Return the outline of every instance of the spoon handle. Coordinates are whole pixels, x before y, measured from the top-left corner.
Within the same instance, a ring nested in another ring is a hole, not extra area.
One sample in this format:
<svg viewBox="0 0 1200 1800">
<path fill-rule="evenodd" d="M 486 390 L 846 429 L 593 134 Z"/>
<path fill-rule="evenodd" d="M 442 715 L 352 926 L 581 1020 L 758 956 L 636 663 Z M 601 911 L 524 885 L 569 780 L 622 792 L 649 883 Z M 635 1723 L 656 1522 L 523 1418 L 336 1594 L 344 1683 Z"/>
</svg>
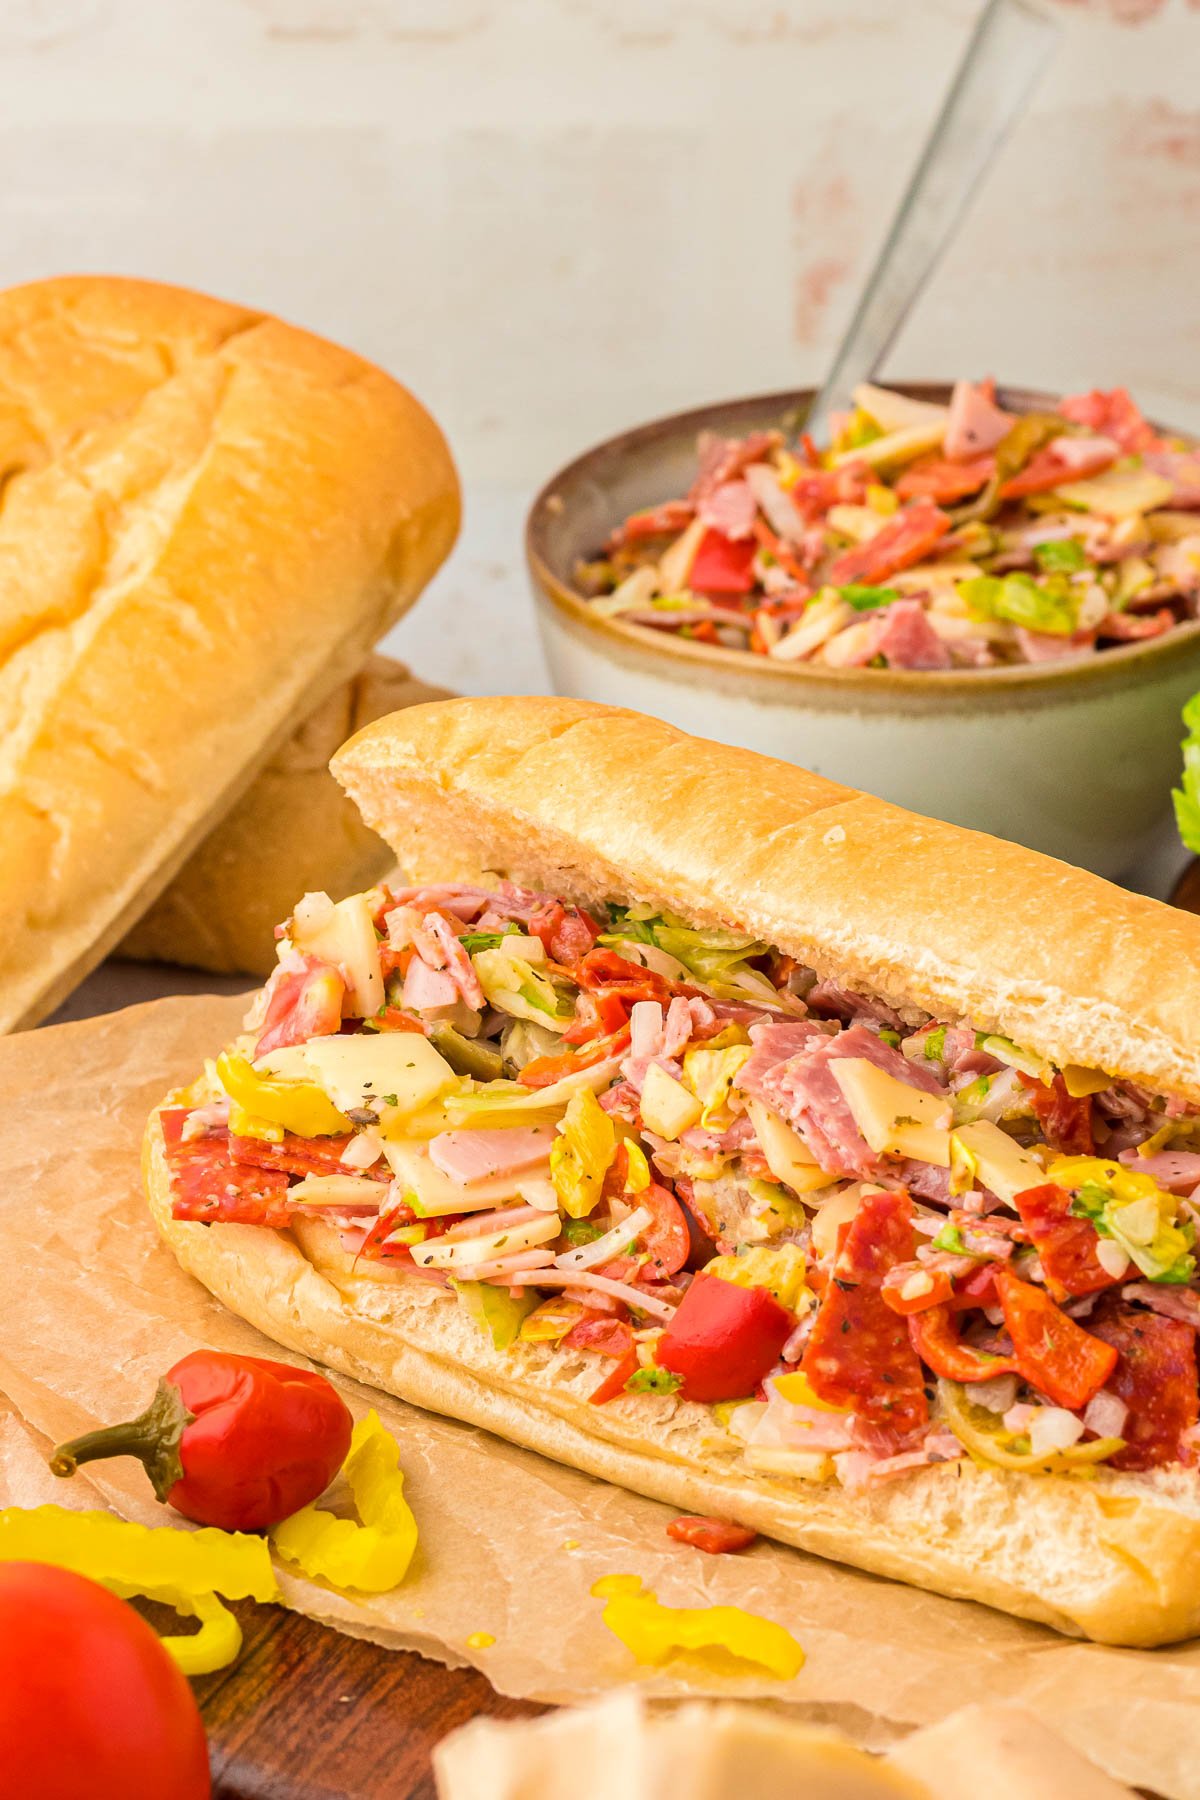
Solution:
<svg viewBox="0 0 1200 1800">
<path fill-rule="evenodd" d="M 847 404 L 853 389 L 876 371 L 944 252 L 976 188 L 1020 114 L 1058 35 L 1058 26 L 1037 0 L 987 0 L 827 378 L 808 413 L 806 428 L 819 441 L 828 434 L 830 410 Z"/>
</svg>

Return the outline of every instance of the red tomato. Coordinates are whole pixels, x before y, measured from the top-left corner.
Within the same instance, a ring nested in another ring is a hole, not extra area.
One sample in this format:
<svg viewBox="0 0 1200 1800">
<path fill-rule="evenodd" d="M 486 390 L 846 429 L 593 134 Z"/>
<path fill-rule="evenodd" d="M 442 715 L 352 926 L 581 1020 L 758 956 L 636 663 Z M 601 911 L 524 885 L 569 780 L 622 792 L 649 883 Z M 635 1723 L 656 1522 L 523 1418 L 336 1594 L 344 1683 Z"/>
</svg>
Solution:
<svg viewBox="0 0 1200 1800">
<path fill-rule="evenodd" d="M 922 560 L 950 528 L 950 516 L 928 501 L 918 501 L 889 521 L 874 537 L 843 552 L 835 559 L 828 572 L 828 581 L 837 586 L 862 583 L 878 583 Z"/>
<path fill-rule="evenodd" d="M 337 970 L 314 958 L 305 958 L 305 967 L 282 975 L 270 998 L 262 1032 L 257 1040 L 255 1055 L 261 1056 L 272 1050 L 307 1041 L 309 1037 L 336 1034 L 341 1026 L 345 984 Z"/>
<path fill-rule="evenodd" d="M 14 1562 L 0 1564 L 0 1787 L 13 1800 L 126 1800 L 139 1795 L 161 1800 L 208 1800 L 211 1788 L 204 1730 L 191 1689 L 149 1625 L 127 1604 L 81 1575 L 49 1565 Z"/>
<path fill-rule="evenodd" d="M 1102 1388 L 1116 1366 L 1119 1351 L 1086 1331 L 1059 1308 L 1043 1289 L 1024 1282 L 1005 1268 L 996 1275 L 996 1285 L 1010 1338 L 1013 1343 L 1017 1369 L 1027 1382 L 1057 1405 L 1073 1410 L 1081 1408 Z"/>
<path fill-rule="evenodd" d="M 641 1235 L 640 1241 L 650 1260 L 643 1261 L 640 1252 L 630 1257 L 621 1257 L 605 1264 L 600 1272 L 612 1279 L 627 1280 L 636 1273 L 650 1281 L 664 1280 L 685 1267 L 691 1248 L 691 1238 L 683 1209 L 668 1189 L 652 1181 L 645 1191 L 624 1196 L 634 1205 L 645 1208 L 652 1214 L 652 1222 Z"/>
<path fill-rule="evenodd" d="M 749 592 L 754 587 L 753 561 L 758 549 L 757 540 L 752 537 L 739 541 L 732 540 L 717 530 L 709 528 L 700 542 L 687 577 L 687 587 L 699 592 L 736 594 Z"/>
<path fill-rule="evenodd" d="M 988 1355 L 962 1343 L 960 1335 L 960 1315 L 947 1303 L 912 1315 L 908 1319 L 910 1341 L 918 1356 L 939 1377 L 958 1382 L 971 1383 L 1014 1372 L 1017 1366 L 1014 1359 Z"/>
<path fill-rule="evenodd" d="M 1066 1155 L 1095 1155 L 1092 1101 L 1090 1097 L 1072 1098 L 1068 1093 L 1063 1075 L 1057 1071 L 1051 1083 L 1047 1084 L 1021 1072 L 1018 1079 L 1028 1092 L 1043 1133 L 1051 1147 Z"/>
<path fill-rule="evenodd" d="M 705 1516 L 682 1516 L 670 1522 L 667 1527 L 667 1535 L 676 1541 L 710 1554 L 730 1553 L 740 1551 L 756 1541 L 758 1534 L 751 1529 L 732 1523 Z"/>
<path fill-rule="evenodd" d="M 795 1325 L 794 1316 L 763 1288 L 745 1288 L 715 1276 L 696 1275 L 657 1345 L 656 1363 L 682 1377 L 685 1398 L 709 1403 L 751 1396 L 774 1365 Z"/>
</svg>

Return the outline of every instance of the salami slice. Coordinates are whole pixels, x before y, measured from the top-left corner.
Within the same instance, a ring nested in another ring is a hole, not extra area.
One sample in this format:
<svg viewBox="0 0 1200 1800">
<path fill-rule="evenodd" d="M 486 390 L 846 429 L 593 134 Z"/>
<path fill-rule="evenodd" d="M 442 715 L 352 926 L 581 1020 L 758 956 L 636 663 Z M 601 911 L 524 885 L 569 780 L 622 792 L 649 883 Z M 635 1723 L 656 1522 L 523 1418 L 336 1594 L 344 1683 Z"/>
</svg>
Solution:
<svg viewBox="0 0 1200 1800">
<path fill-rule="evenodd" d="M 828 580 L 835 586 L 859 583 L 878 583 L 922 560 L 931 552 L 952 524 L 949 515 L 928 500 L 918 500 L 899 513 L 873 537 L 843 552 L 835 559 L 828 572 Z"/>
<path fill-rule="evenodd" d="M 889 1270 L 913 1255 L 912 1202 L 903 1190 L 865 1195 L 841 1245 L 833 1277 L 828 1283 L 800 1366 L 816 1394 L 828 1404 L 848 1408 L 873 1424 L 904 1435 L 928 1423 L 928 1407 L 920 1362 L 910 1342 L 906 1322 L 883 1300 L 882 1283 Z"/>
<path fill-rule="evenodd" d="M 288 1178 L 284 1172 L 236 1163 L 230 1154 L 228 1133 L 221 1131 L 190 1140 L 182 1139 L 181 1130 L 186 1111 L 161 1115 L 171 1176 L 172 1215 L 176 1220 L 209 1223 L 239 1223 L 278 1228 L 288 1225 L 290 1212 L 287 1200 Z"/>
<path fill-rule="evenodd" d="M 1049 1085 L 1022 1072 L 1019 1077 L 1029 1096 L 1047 1142 L 1056 1150 L 1066 1155 L 1095 1155 L 1092 1119 L 1092 1101 L 1090 1097 L 1073 1098 L 1068 1094 L 1063 1074 L 1057 1072 Z"/>
<path fill-rule="evenodd" d="M 1179 1460 L 1181 1434 L 1198 1423 L 1198 1403 L 1195 1331 L 1182 1322 L 1106 1300 L 1091 1322 L 1094 1333 L 1117 1352 L 1117 1365 L 1105 1384 L 1130 1408 L 1122 1432 L 1127 1446 L 1110 1460 L 1114 1469 L 1140 1471 Z"/>
<path fill-rule="evenodd" d="M 1092 1222 L 1071 1215 L 1069 1194 L 1056 1184 L 1047 1183 L 1015 1195 L 1015 1205 L 1037 1251 L 1050 1295 L 1058 1301 L 1094 1293 L 1112 1285 L 1115 1278 L 1104 1269 L 1096 1256 L 1100 1239 Z"/>
<path fill-rule="evenodd" d="M 345 1168 L 340 1159 L 352 1139 L 350 1134 L 309 1139 L 287 1131 L 281 1142 L 272 1142 L 261 1138 L 230 1134 L 230 1152 L 235 1162 L 299 1177 L 337 1173 L 348 1173 L 385 1182 L 390 1179 L 390 1171 L 385 1163 L 381 1165 L 382 1172 Z"/>
<path fill-rule="evenodd" d="M 1059 1406 L 1075 1410 L 1082 1407 L 1105 1385 L 1117 1361 L 1117 1350 L 1085 1330 L 1058 1307 L 1044 1289 L 1022 1281 L 1008 1270 L 1000 1269 L 995 1279 L 1005 1324 L 1013 1344 L 1016 1367 L 1025 1380 Z"/>
</svg>

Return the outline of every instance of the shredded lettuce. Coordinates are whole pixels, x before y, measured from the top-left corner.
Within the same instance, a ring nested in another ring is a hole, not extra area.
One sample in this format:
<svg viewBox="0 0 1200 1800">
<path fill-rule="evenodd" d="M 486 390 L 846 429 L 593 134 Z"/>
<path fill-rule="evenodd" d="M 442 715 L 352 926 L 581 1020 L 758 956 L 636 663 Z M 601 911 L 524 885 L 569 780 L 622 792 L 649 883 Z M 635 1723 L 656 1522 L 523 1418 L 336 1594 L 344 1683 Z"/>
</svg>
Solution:
<svg viewBox="0 0 1200 1800">
<path fill-rule="evenodd" d="M 685 1052 L 683 1063 L 685 1082 L 703 1106 L 700 1123 L 704 1130 L 720 1131 L 727 1122 L 729 1094 L 737 1075 L 752 1053 L 749 1044 L 720 1049 L 697 1047 Z"/>
<path fill-rule="evenodd" d="M 961 1229 L 953 1224 L 946 1223 L 932 1240 L 932 1248 L 936 1250 L 961 1255 L 969 1254 Z"/>
<path fill-rule="evenodd" d="M 1195 854 L 1200 855 L 1200 692 L 1189 700 L 1183 709 L 1182 718 L 1188 732 L 1182 743 L 1183 768 L 1180 786 L 1172 791 L 1178 832 L 1184 845 Z"/>
<path fill-rule="evenodd" d="M 645 1366 L 636 1370 L 629 1378 L 625 1384 L 626 1391 L 632 1393 L 649 1393 L 665 1395 L 674 1394 L 682 1385 L 682 1378 L 672 1371 L 651 1366 Z"/>
<path fill-rule="evenodd" d="M 940 1061 L 944 1057 L 946 1033 L 946 1026 L 939 1026 L 927 1035 L 924 1041 L 923 1048 L 924 1057 L 928 1060 Z"/>
<path fill-rule="evenodd" d="M 1145 1177 L 1134 1177 L 1152 1190 L 1129 1199 L 1094 1181 L 1084 1182 L 1070 1201 L 1072 1213 L 1090 1220 L 1100 1235 L 1114 1240 L 1148 1281 L 1169 1285 L 1186 1285 L 1195 1274 L 1196 1260 L 1192 1250 L 1194 1231 L 1175 1222 L 1175 1199 Z"/>
<path fill-rule="evenodd" d="M 1067 636 L 1076 631 L 1078 612 L 1076 600 L 1067 592 L 1059 592 L 1047 583 L 1040 584 L 1027 574 L 1019 572 L 1002 577 L 988 576 L 975 577 L 958 583 L 956 592 L 977 617 L 1001 620 L 1039 633 Z"/>
<path fill-rule="evenodd" d="M 459 940 L 465 950 L 472 955 L 482 950 L 495 948 L 502 943 L 504 937 L 519 934 L 519 927 L 509 920 L 501 932 L 467 932 Z"/>
<path fill-rule="evenodd" d="M 890 587 L 859 584 L 846 584 L 837 589 L 840 598 L 857 611 L 871 610 L 888 605 L 901 598 L 899 591 Z"/>
<path fill-rule="evenodd" d="M 553 982 L 523 959 L 509 954 L 498 946 L 478 951 L 472 959 L 476 973 L 487 999 L 493 1007 L 514 1017 L 545 1025 L 569 1021 L 574 1015 L 574 1001 L 561 994 Z"/>
<path fill-rule="evenodd" d="M 655 915 L 640 907 L 614 918 L 613 933 L 658 947 L 683 965 L 686 971 L 718 998 L 748 1001 L 790 1010 L 795 1004 L 789 995 L 779 993 L 764 974 L 751 966 L 751 960 L 766 955 L 770 946 L 753 938 L 721 929 L 695 930 L 670 914 Z"/>
</svg>

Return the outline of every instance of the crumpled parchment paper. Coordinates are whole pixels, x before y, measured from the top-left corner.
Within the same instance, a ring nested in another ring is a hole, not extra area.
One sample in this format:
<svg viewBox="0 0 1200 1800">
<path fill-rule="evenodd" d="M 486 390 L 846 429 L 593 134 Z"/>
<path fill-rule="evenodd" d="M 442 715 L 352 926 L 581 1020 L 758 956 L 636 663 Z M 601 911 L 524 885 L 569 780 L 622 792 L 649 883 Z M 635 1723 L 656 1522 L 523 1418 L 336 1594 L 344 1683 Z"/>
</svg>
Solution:
<svg viewBox="0 0 1200 1800">
<path fill-rule="evenodd" d="M 334 1376 L 357 1414 L 372 1403 L 397 1437 L 422 1540 L 410 1574 L 400 1589 L 379 1597 L 345 1597 L 280 1569 L 286 1603 L 348 1632 L 454 1664 L 475 1663 L 504 1694 L 575 1703 L 632 1680 L 656 1696 L 713 1694 L 768 1697 L 876 1749 L 970 1701 L 1018 1700 L 1118 1777 L 1178 1800 L 1200 1800 L 1200 1642 L 1149 1652 L 1080 1644 L 981 1607 L 929 1595 L 764 1542 L 739 1557 L 705 1557 L 665 1537 L 671 1510 Z M 170 1086 L 187 1081 L 239 1025 L 242 1002 L 211 997 L 169 1000 L 0 1040 L 0 1390 L 12 1404 L 0 1423 L 0 1504 L 103 1503 L 143 1523 L 183 1523 L 157 1505 L 139 1466 L 126 1460 L 94 1465 L 70 1484 L 45 1472 L 34 1433 L 51 1442 L 142 1409 L 163 1370 L 198 1345 L 280 1354 L 181 1271 L 154 1234 L 140 1190 L 139 1145 L 146 1113 Z M 781 1621 L 802 1643 L 809 1661 L 792 1683 L 716 1675 L 693 1663 L 642 1671 L 602 1623 L 591 1583 L 610 1572 L 635 1573 L 669 1605 L 735 1604 Z M 496 1641 L 483 1649 L 467 1645 L 480 1632 Z"/>
</svg>

